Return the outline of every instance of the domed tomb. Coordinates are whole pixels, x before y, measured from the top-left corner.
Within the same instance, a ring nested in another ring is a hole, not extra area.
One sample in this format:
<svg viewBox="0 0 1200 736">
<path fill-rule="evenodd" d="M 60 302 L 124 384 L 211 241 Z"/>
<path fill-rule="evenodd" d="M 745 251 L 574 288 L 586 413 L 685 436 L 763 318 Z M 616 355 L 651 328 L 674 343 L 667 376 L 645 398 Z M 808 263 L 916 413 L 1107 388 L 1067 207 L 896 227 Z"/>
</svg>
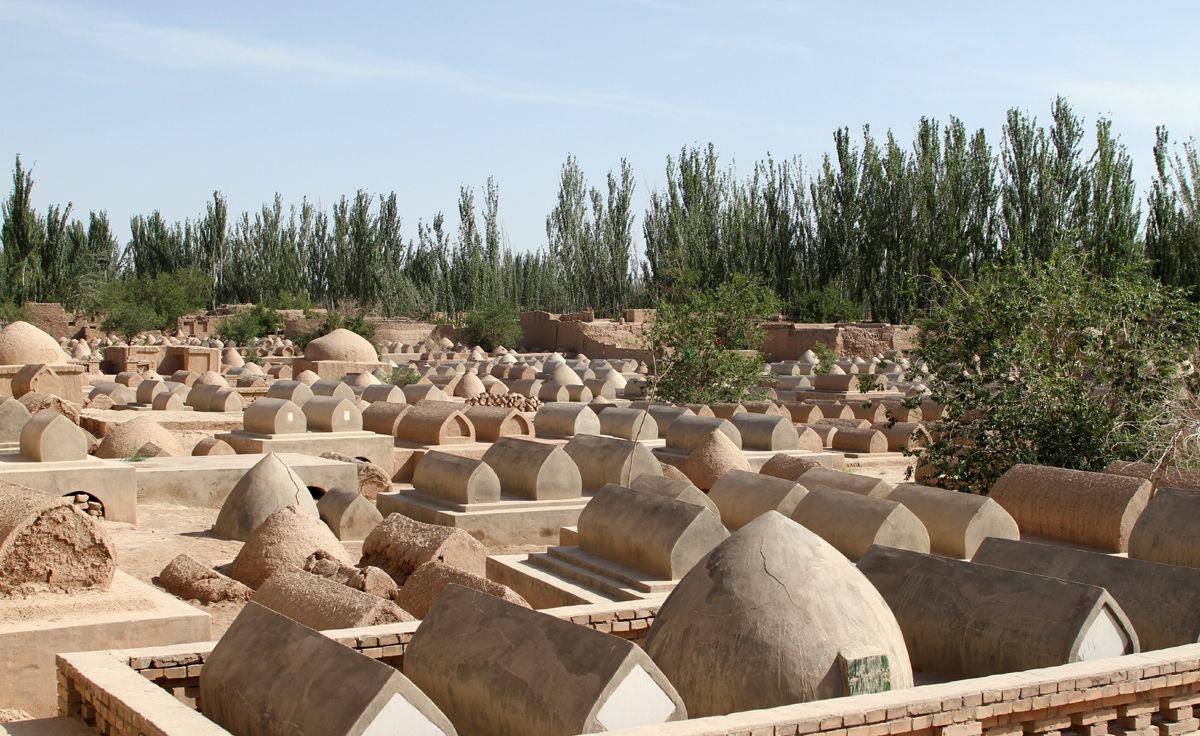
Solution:
<svg viewBox="0 0 1200 736">
<path fill-rule="evenodd" d="M 309 361 L 374 362 L 378 362 L 378 354 L 369 341 L 352 331 L 343 328 L 339 328 L 308 343 L 304 350 L 304 357 Z"/>
<path fill-rule="evenodd" d="M 9 324 L 0 331 L 0 365 L 53 364 L 66 364 L 70 359 L 54 338 L 33 325 L 23 321 L 17 321 Z"/>
<path fill-rule="evenodd" d="M 288 506 L 296 505 L 305 513 L 315 519 L 319 517 L 317 506 L 303 480 L 274 453 L 267 455 L 247 472 L 234 487 L 222 505 L 212 531 L 220 538 L 246 541 L 255 528 L 273 513 Z"/>
<path fill-rule="evenodd" d="M 773 510 L 751 521 L 715 548 L 680 581 L 662 605 L 645 641 L 646 651 L 681 694 L 691 718 L 716 715 L 913 686 L 912 670 L 901 629 L 880 594 L 849 561 L 815 534 Z"/>
</svg>

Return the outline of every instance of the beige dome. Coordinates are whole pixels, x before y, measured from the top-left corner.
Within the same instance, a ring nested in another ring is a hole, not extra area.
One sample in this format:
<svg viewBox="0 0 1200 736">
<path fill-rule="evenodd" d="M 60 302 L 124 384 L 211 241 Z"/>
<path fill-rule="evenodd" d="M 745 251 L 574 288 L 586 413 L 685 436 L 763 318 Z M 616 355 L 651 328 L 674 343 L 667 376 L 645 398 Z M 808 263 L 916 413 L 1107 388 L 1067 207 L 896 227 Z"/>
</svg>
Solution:
<svg viewBox="0 0 1200 736">
<path fill-rule="evenodd" d="M 96 457 L 111 459 L 122 459 L 131 457 L 149 442 L 155 444 L 169 456 L 181 456 L 186 454 L 173 433 L 149 417 L 139 416 L 131 420 L 112 426 L 108 431 L 96 451 Z"/>
<path fill-rule="evenodd" d="M 556 383 L 563 386 L 572 386 L 583 385 L 583 381 L 578 374 L 564 363 L 557 366 L 553 371 L 551 375 L 551 380 Z"/>
<path fill-rule="evenodd" d="M 204 371 L 196 380 L 195 385 L 212 385 L 224 388 L 228 388 L 229 384 L 225 377 L 220 373 L 213 371 Z"/>
<path fill-rule="evenodd" d="M 877 671 L 882 682 L 866 686 L 865 693 L 912 687 L 912 670 L 903 634 L 890 608 L 870 581 L 837 550 L 808 529 L 772 510 L 743 526 L 691 569 L 663 602 L 643 647 L 685 700 L 689 718 L 705 717 L 852 695 L 839 664 L 839 656 L 850 660 L 867 654 L 886 657 L 886 665 Z"/>
<path fill-rule="evenodd" d="M 307 385 L 310 385 L 321 379 L 317 374 L 310 370 L 303 370 L 293 378 L 296 380 Z"/>
<path fill-rule="evenodd" d="M 378 355 L 374 347 L 362 336 L 343 328 L 339 328 L 322 337 L 316 339 L 308 343 L 304 350 L 304 357 L 311 361 L 326 360 L 348 362 L 378 362 Z"/>
<path fill-rule="evenodd" d="M 45 332 L 26 322 L 17 321 L 9 324 L 0 331 L 0 365 L 53 364 L 65 364 L 70 360 L 55 339 Z"/>
<path fill-rule="evenodd" d="M 363 387 L 380 384 L 380 380 L 370 373 L 361 372 L 349 374 L 343 378 L 343 382 L 353 387 Z"/>
</svg>

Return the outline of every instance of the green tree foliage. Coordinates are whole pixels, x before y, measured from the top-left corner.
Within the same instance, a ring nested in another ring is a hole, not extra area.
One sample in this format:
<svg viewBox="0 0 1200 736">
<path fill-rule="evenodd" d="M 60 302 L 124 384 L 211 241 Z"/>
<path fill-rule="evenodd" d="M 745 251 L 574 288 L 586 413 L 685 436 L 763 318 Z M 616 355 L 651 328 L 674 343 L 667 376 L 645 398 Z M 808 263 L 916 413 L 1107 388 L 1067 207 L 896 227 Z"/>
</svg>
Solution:
<svg viewBox="0 0 1200 736">
<path fill-rule="evenodd" d="M 522 335 L 519 317 L 519 310 L 511 303 L 499 301 L 484 305 L 469 313 L 465 321 L 464 330 L 464 338 L 469 345 L 477 345 L 489 352 L 498 346 L 512 347 L 517 345 Z"/>
<path fill-rule="evenodd" d="M 1148 199 L 1148 210 L 1145 235 L 1145 250 L 1152 263 L 1153 273 L 1165 283 L 1186 288 L 1193 300 L 1200 301 L 1200 188 L 1200 158 L 1194 141 L 1185 142 L 1181 151 L 1173 150 L 1166 130 L 1159 127 L 1154 149 L 1155 173 Z"/>
<path fill-rule="evenodd" d="M 347 314 L 335 310 L 327 312 L 320 325 L 312 329 L 298 333 L 292 337 L 293 343 L 301 350 L 312 340 L 339 329 L 346 329 L 361 336 L 369 341 L 373 341 L 376 325 L 360 313 Z"/>
<path fill-rule="evenodd" d="M 44 216 L 32 209 L 32 193 L 34 184 L 31 171 L 24 168 L 18 155 L 14 167 L 12 192 L 0 206 L 0 278 L 0 300 L 17 304 L 29 301 L 59 301 L 71 308 L 90 310 L 97 306 L 101 287 L 116 273 L 119 246 L 104 212 L 90 212 L 87 225 L 71 218 L 72 206 L 51 205 Z"/>
<path fill-rule="evenodd" d="M 760 376 L 763 359 L 758 350 L 763 338 L 762 320 L 778 310 L 778 301 L 773 291 L 745 275 L 737 274 L 728 281 L 712 289 L 696 286 L 694 279 L 678 280 L 673 293 L 660 299 L 655 320 L 648 334 L 649 347 L 656 356 L 655 374 L 651 377 L 649 392 L 652 399 L 680 403 L 736 402 L 748 397 Z"/>
<path fill-rule="evenodd" d="M 788 317 L 797 322 L 817 323 L 850 322 L 861 319 L 862 307 L 854 302 L 840 289 L 835 285 L 831 284 L 821 288 L 797 293 L 787 306 L 786 312 Z"/>
<path fill-rule="evenodd" d="M 985 494 L 997 478 L 1015 463 L 1030 463 L 1097 471 L 1114 459 L 1142 459 L 1155 444 L 1143 430 L 1181 391 L 1180 365 L 1195 357 L 1199 312 L 1178 290 L 1163 285 L 1137 266 L 1123 266 L 1107 276 L 1092 269 L 1091 259 L 1062 246 L 1042 262 L 1013 258 L 983 267 L 975 278 L 961 282 L 945 277 L 936 282 L 941 303 L 921 322 L 918 355 L 932 369 L 929 384 L 934 399 L 946 406 L 950 418 L 929 425 L 934 438 L 921 459 L 941 486 Z"/>
<path fill-rule="evenodd" d="M 102 290 L 100 306 L 105 315 L 102 329 L 119 333 L 129 339 L 139 332 L 155 330 L 174 331 L 180 317 L 203 308 L 211 296 L 206 274 L 190 267 L 169 272 L 162 272 L 153 276 L 132 276 L 110 282 Z"/>
<path fill-rule="evenodd" d="M 814 369 L 816 373 L 821 374 L 829 373 L 831 369 L 836 363 L 839 357 L 835 351 L 831 348 L 822 343 L 818 342 L 813 345 L 812 350 L 817 357 L 818 361 L 818 365 Z"/>
<path fill-rule="evenodd" d="M 796 319 L 911 321 L 936 304 L 930 282 L 935 275 L 968 280 L 1002 256 L 1044 261 L 1061 247 L 1077 252 L 1091 270 L 1108 277 L 1148 255 L 1160 280 L 1187 287 L 1200 300 L 1200 233 L 1196 179 L 1200 169 L 1192 143 L 1177 151 L 1160 130 L 1144 232 L 1130 155 L 1103 116 L 1089 125 L 1060 97 L 1043 122 L 1025 110 L 1009 110 L 998 142 L 956 118 L 918 120 L 911 143 L 890 132 L 835 130 L 830 151 L 809 172 L 800 159 L 768 157 L 741 169 L 719 158 L 714 146 L 686 147 L 666 161 L 666 184 L 651 192 L 642 222 L 644 258 L 634 249 L 633 170 L 625 160 L 593 187 L 574 156 L 562 165 L 542 247 L 510 247 L 501 226 L 499 186 L 490 177 L 481 188 L 460 187 L 455 211 L 404 224 L 398 194 L 355 193 L 322 207 L 307 199 L 286 206 L 280 196 L 252 212 L 230 213 L 224 196 L 216 191 L 196 216 L 174 223 L 155 210 L 131 218 L 129 241 L 120 248 L 103 211 L 75 220 L 70 204 L 34 209 L 32 176 L 17 158 L 11 194 L 0 204 L 0 302 L 62 301 L 71 309 L 96 309 L 104 283 L 131 276 L 150 277 L 190 267 L 205 275 L 210 303 L 252 303 L 284 308 L 271 301 L 286 292 L 303 298 L 303 304 L 347 311 L 347 303 L 382 314 L 461 319 L 462 315 L 500 300 L 523 308 L 565 312 L 591 308 L 613 317 L 621 308 L 647 305 L 673 289 L 680 274 L 696 274 L 701 288 L 716 288 L 738 273 L 757 273 Z"/>
<path fill-rule="evenodd" d="M 284 321 L 283 316 L 277 311 L 264 305 L 256 305 L 252 308 L 239 311 L 221 320 L 218 326 L 218 334 L 222 339 L 235 341 L 238 345 L 248 345 L 258 338 L 265 336 L 282 332 Z"/>
</svg>

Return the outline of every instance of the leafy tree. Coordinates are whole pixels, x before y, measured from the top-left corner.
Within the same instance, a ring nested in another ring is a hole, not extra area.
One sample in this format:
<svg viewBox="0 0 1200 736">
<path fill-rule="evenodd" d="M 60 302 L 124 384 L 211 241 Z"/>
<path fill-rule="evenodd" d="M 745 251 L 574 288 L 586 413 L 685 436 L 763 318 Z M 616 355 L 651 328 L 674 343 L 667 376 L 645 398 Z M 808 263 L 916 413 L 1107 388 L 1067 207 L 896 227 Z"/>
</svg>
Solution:
<svg viewBox="0 0 1200 736">
<path fill-rule="evenodd" d="M 515 305 L 507 302 L 494 302 L 482 306 L 468 314 L 464 327 L 464 336 L 468 344 L 477 345 L 489 352 L 498 346 L 515 346 L 521 338 L 519 311 Z"/>
<path fill-rule="evenodd" d="M 123 299 L 119 301 L 109 303 L 105 310 L 105 316 L 101 326 L 104 331 L 117 333 L 128 341 L 133 339 L 140 333 L 163 328 L 162 317 L 147 304 Z"/>
<path fill-rule="evenodd" d="M 226 340 L 231 340 L 241 345 L 249 345 L 256 339 L 267 335 L 281 333 L 284 322 L 283 316 L 274 309 L 260 305 L 256 305 L 250 309 L 240 311 L 221 320 L 218 326 L 218 335 Z"/>
<path fill-rule="evenodd" d="M 772 290 L 740 273 L 714 289 L 704 289 L 691 285 L 677 287 L 676 292 L 658 302 L 655 320 L 648 334 L 648 343 L 655 356 L 656 370 L 651 379 L 649 390 L 650 398 L 677 403 L 735 402 L 746 398 L 758 381 L 763 360 L 758 350 L 765 335 L 760 323 L 778 310 L 778 301 Z"/>
<path fill-rule="evenodd" d="M 982 268 L 977 278 L 962 283 L 946 277 L 937 281 L 942 303 L 921 322 L 917 357 L 929 364 L 932 398 L 946 407 L 949 417 L 929 426 L 934 439 L 922 453 L 920 463 L 938 485 L 985 494 L 999 476 L 1016 463 L 1032 463 L 1097 471 L 1114 459 L 1140 459 L 1154 444 L 1143 430 L 1183 388 L 1179 367 L 1194 357 L 1200 315 L 1178 290 L 1163 286 L 1138 265 L 1122 265 L 1109 277 L 1088 270 L 1086 260 L 1063 246 L 1044 261 L 1008 260 Z"/>
<path fill-rule="evenodd" d="M 0 325 L 6 325 L 12 322 L 19 321 L 28 321 L 29 317 L 28 311 L 24 305 L 20 305 L 9 302 L 0 302 Z"/>
<path fill-rule="evenodd" d="M 101 296 L 101 307 L 106 316 L 101 328 L 117 332 L 129 339 L 139 332 L 154 330 L 170 331 L 175 329 L 180 317 L 203 308 L 209 300 L 209 289 L 207 275 L 190 267 L 171 272 L 161 272 L 153 276 L 133 277 L 111 282 L 105 286 Z"/>
<path fill-rule="evenodd" d="M 819 289 L 803 292 L 796 295 L 787 306 L 788 318 L 798 322 L 822 323 L 859 321 L 862 317 L 862 307 L 851 299 L 838 284 L 830 284 Z"/>
</svg>

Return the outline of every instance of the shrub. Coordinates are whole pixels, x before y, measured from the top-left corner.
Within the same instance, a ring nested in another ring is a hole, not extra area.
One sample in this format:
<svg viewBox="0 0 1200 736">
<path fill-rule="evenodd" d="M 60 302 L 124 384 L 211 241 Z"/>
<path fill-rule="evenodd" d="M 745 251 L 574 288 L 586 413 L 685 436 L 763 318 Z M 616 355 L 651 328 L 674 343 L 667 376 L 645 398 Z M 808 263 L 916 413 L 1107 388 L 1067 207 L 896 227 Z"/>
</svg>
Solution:
<svg viewBox="0 0 1200 736">
<path fill-rule="evenodd" d="M 153 276 L 132 277 L 107 283 L 101 292 L 101 302 L 105 316 L 101 329 L 118 333 L 130 339 L 140 332 L 154 330 L 173 331 L 179 318 L 203 308 L 208 301 L 211 291 L 211 284 L 208 277 L 196 269 L 186 268 Z"/>
<path fill-rule="evenodd" d="M 1144 459 L 1164 441 L 1149 430 L 1185 389 L 1179 366 L 1194 356 L 1200 318 L 1181 293 L 1150 278 L 1142 266 L 1125 266 L 1106 278 L 1087 271 L 1077 256 L 1059 251 L 1044 263 L 1015 262 L 985 266 L 973 282 L 962 284 L 944 279 L 937 280 L 941 305 L 920 322 L 918 357 L 929 365 L 932 398 L 946 406 L 949 418 L 930 424 L 934 439 L 922 453 L 922 462 L 938 485 L 985 494 L 999 476 L 1017 463 L 1031 463 L 1097 471 L 1114 459 Z"/>
<path fill-rule="evenodd" d="M 314 304 L 310 298 L 304 293 L 288 291 L 285 290 L 261 302 L 261 306 L 276 310 L 302 310 L 306 312 L 311 312 L 314 308 Z"/>
<path fill-rule="evenodd" d="M 814 370 L 817 373 L 824 374 L 829 372 L 838 359 L 837 353 L 823 343 L 817 342 L 811 348 L 818 359 L 819 363 Z"/>
<path fill-rule="evenodd" d="M 27 321 L 30 317 L 29 313 L 24 304 L 17 304 L 10 302 L 2 302 L 0 305 L 0 324 L 6 325 L 13 322 L 20 321 Z"/>
<path fill-rule="evenodd" d="M 839 284 L 831 283 L 818 290 L 803 292 L 792 297 L 786 310 L 790 319 L 799 322 L 821 323 L 850 322 L 861 320 L 863 313 L 862 306 L 848 296 L 846 292 Z"/>
<path fill-rule="evenodd" d="M 476 345 L 489 352 L 499 345 L 512 346 L 518 344 L 522 336 L 519 317 L 519 310 L 515 304 L 497 301 L 483 306 L 473 311 L 465 318 L 464 337 L 469 345 Z"/>
<path fill-rule="evenodd" d="M 390 378 L 390 383 L 401 387 L 413 384 L 420 380 L 420 376 L 413 367 L 407 365 L 405 366 L 397 367 L 392 370 Z"/>
<path fill-rule="evenodd" d="M 105 316 L 101 324 L 101 329 L 107 332 L 114 332 L 122 336 L 126 341 L 130 341 L 140 333 L 162 328 L 162 317 L 147 304 L 143 304 L 121 301 L 106 309 Z"/>
<path fill-rule="evenodd" d="M 282 330 L 284 322 L 283 316 L 272 308 L 266 307 L 260 304 L 246 310 L 240 311 L 221 320 L 218 326 L 218 335 L 223 339 L 232 340 L 241 345 L 250 345 L 255 339 L 272 334 L 277 334 Z"/>
<path fill-rule="evenodd" d="M 713 290 L 684 287 L 677 293 L 659 301 L 655 320 L 648 334 L 649 346 L 655 356 L 655 373 L 650 380 L 650 395 L 653 399 L 679 403 L 735 402 L 746 398 L 759 379 L 763 360 L 758 350 L 763 340 L 762 321 L 778 310 L 778 302 L 772 291 L 744 275 L 738 275 Z"/>
<path fill-rule="evenodd" d="M 332 311 L 327 313 L 321 325 L 314 329 L 297 333 L 292 339 L 297 348 L 301 350 L 311 341 L 340 328 L 349 330 L 363 337 L 369 341 L 373 341 L 375 329 L 375 324 L 360 314 L 344 315 L 338 312 Z"/>
</svg>

